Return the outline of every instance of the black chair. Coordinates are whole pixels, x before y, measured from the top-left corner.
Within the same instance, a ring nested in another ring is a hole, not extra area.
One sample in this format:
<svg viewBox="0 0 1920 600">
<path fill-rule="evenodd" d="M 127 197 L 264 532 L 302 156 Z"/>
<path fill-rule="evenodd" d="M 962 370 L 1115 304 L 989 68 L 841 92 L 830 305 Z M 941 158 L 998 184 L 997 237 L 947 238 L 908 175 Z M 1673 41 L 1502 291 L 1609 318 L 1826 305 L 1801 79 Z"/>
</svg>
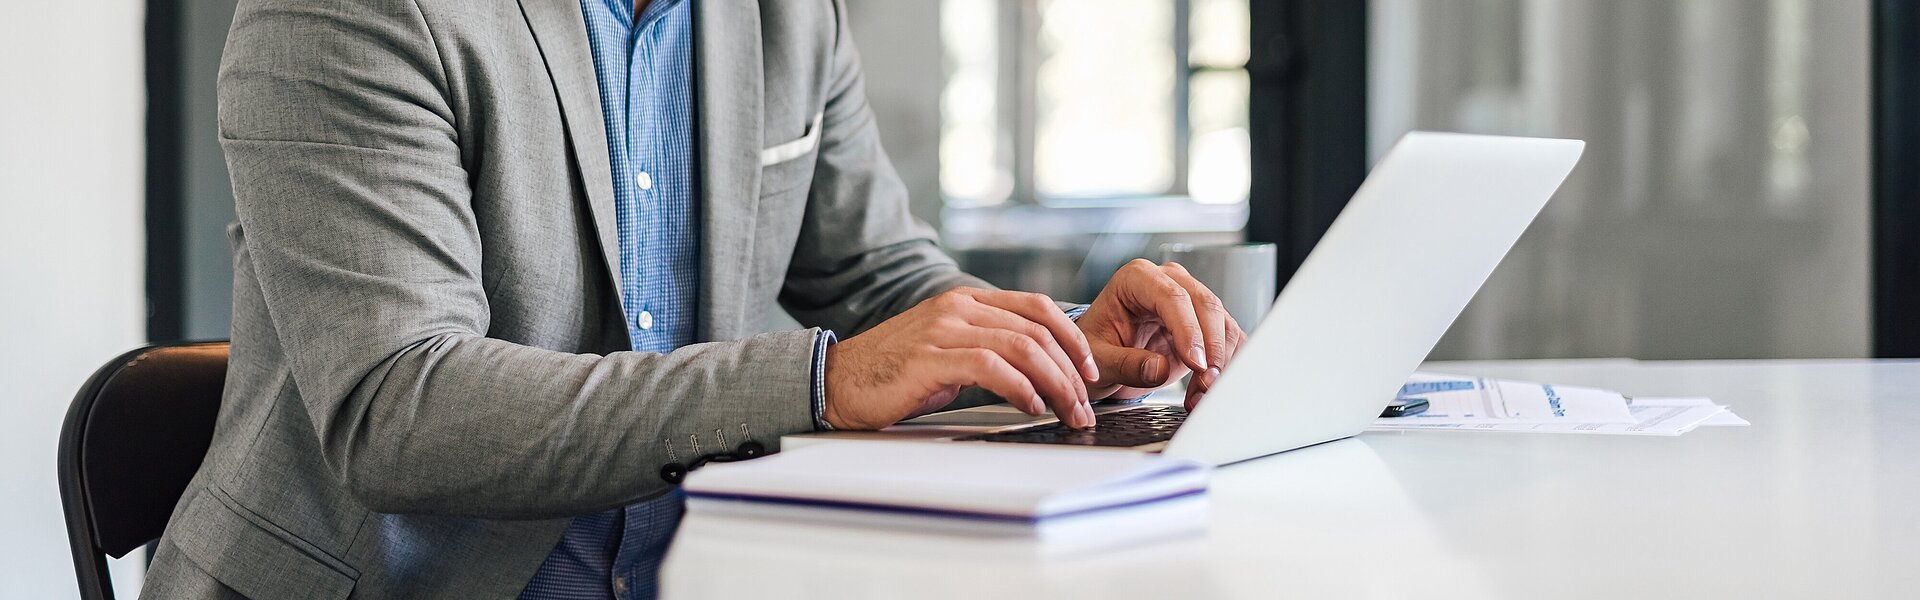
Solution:
<svg viewBox="0 0 1920 600">
<path fill-rule="evenodd" d="M 114 599 L 105 556 L 121 557 L 158 539 L 181 495 L 201 463 L 211 443 L 226 374 L 229 345 L 223 341 L 150 346 L 125 353 L 98 369 L 75 397 L 64 423 L 58 447 L 59 486 L 82 599 Z"/>
</svg>

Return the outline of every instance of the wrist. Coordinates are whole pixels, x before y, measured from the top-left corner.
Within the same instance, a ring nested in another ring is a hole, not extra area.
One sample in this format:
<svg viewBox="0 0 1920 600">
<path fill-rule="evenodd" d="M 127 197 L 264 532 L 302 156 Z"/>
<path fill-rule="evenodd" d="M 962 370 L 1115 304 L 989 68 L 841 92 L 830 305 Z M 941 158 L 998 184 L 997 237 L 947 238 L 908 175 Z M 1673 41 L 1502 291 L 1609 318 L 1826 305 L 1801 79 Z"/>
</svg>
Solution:
<svg viewBox="0 0 1920 600">
<path fill-rule="evenodd" d="M 824 360 L 823 395 L 820 413 L 821 419 L 831 430 L 842 430 L 857 429 L 841 413 L 842 404 L 835 401 L 844 398 L 841 381 L 844 377 L 837 360 L 839 352 L 838 343 L 824 348 Z"/>
</svg>

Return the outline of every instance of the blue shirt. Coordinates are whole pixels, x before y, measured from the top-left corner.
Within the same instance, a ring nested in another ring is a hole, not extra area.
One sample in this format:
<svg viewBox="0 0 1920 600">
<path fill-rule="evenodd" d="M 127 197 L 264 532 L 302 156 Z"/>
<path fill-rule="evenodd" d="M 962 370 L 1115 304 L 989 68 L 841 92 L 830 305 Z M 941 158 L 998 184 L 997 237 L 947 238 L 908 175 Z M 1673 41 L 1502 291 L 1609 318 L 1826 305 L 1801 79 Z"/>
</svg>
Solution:
<svg viewBox="0 0 1920 600">
<path fill-rule="evenodd" d="M 695 124 L 693 0 L 652 0 L 636 21 L 631 0 L 581 0 L 603 110 L 616 211 L 620 264 L 617 276 L 633 350 L 663 354 L 696 341 L 700 241 Z M 655 596 L 657 571 L 681 515 L 682 498 L 677 490 L 662 497 L 602 513 L 576 518 L 520 596 L 528 599 L 615 598 L 649 598 Z"/>
</svg>

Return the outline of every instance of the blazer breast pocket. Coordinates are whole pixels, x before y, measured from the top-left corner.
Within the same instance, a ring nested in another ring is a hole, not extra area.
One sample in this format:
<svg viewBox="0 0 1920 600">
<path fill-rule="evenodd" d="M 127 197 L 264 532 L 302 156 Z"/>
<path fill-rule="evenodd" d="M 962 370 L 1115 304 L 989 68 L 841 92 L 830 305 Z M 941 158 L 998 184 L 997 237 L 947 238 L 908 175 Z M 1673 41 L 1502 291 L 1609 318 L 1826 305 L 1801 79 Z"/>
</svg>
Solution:
<svg viewBox="0 0 1920 600">
<path fill-rule="evenodd" d="M 823 113 L 815 113 L 804 135 L 798 139 L 763 149 L 760 156 L 760 166 L 764 168 L 795 159 L 809 154 L 817 148 L 823 121 Z"/>
<path fill-rule="evenodd" d="M 811 181 L 813 173 L 813 160 L 804 160 L 816 155 L 820 140 L 822 124 L 822 114 L 816 114 L 812 119 L 804 135 L 799 138 L 763 149 L 761 153 L 762 182 L 761 195 L 765 197 L 778 195 L 798 189 L 803 189 Z"/>
</svg>

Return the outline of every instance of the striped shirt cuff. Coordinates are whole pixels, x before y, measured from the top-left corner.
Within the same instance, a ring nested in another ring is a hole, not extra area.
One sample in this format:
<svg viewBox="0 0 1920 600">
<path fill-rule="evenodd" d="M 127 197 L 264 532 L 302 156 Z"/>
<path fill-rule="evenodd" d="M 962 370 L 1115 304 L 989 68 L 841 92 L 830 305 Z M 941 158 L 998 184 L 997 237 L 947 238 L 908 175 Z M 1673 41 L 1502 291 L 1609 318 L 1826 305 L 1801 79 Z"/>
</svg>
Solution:
<svg viewBox="0 0 1920 600">
<path fill-rule="evenodd" d="M 1076 321 L 1089 309 L 1090 305 L 1079 305 L 1063 310 L 1068 318 Z"/>
<path fill-rule="evenodd" d="M 823 329 L 816 337 L 814 344 L 811 372 L 811 403 L 813 422 L 816 431 L 832 431 L 833 427 L 826 421 L 824 413 L 825 393 L 825 365 L 828 346 L 838 342 L 837 337 L 833 331 Z"/>
</svg>

